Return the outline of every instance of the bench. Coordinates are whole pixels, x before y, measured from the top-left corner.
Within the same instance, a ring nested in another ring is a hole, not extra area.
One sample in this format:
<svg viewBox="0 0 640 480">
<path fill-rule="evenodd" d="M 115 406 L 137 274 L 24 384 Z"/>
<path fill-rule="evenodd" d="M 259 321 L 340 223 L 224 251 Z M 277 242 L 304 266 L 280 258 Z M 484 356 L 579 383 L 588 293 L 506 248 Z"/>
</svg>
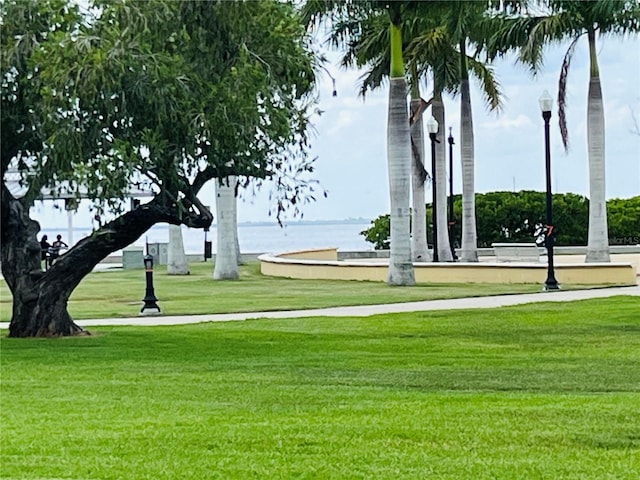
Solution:
<svg viewBox="0 0 640 480">
<path fill-rule="evenodd" d="M 497 263 L 498 262 L 540 262 L 540 248 L 534 243 L 493 243 L 492 245 Z"/>
</svg>

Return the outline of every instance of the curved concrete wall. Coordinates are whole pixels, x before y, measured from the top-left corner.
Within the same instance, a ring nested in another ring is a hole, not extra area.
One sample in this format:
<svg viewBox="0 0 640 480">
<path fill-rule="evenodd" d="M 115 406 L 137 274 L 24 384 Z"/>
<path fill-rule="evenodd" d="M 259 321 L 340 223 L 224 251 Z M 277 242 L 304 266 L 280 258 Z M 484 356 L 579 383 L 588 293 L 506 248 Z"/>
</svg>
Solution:
<svg viewBox="0 0 640 480">
<path fill-rule="evenodd" d="M 338 261 L 337 248 L 327 248 L 277 254 L 266 254 L 258 257 L 261 265 L 261 271 L 264 275 L 290 278 L 309 279 L 387 281 L 387 259 L 363 259 Z M 489 262 L 467 263 L 414 263 L 416 282 L 423 283 L 530 283 L 543 284 L 547 274 L 547 265 L 542 263 L 495 263 Z M 622 285 L 636 285 L 636 272 L 639 258 L 632 262 L 592 263 L 588 264 L 576 262 L 566 258 L 559 260 L 555 267 L 555 276 L 559 283 L 593 285 L 609 284 Z"/>
</svg>

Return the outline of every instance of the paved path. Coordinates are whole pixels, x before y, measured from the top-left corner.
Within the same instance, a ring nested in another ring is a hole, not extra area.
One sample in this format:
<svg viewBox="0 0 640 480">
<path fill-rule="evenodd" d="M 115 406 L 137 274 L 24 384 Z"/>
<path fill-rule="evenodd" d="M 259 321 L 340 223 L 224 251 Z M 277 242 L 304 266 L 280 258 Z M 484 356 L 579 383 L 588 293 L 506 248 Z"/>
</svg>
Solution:
<svg viewBox="0 0 640 480">
<path fill-rule="evenodd" d="M 320 316 L 329 316 L 338 317 L 347 316 L 364 317 L 378 314 L 389 313 L 446 310 L 459 309 L 493 308 L 512 305 L 517 305 L 538 302 L 563 302 L 595 298 L 601 298 L 622 295 L 640 296 L 640 285 L 635 286 L 582 290 L 544 292 L 529 294 L 506 295 L 443 300 L 437 300 L 390 304 L 327 308 L 304 310 L 242 313 L 195 315 L 165 316 L 148 316 L 125 318 L 110 318 L 79 320 L 75 322 L 84 327 L 99 326 L 147 326 L 192 324 L 210 322 L 237 321 L 266 318 L 296 318 Z M 0 322 L 0 329 L 8 328 L 8 322 Z"/>
</svg>

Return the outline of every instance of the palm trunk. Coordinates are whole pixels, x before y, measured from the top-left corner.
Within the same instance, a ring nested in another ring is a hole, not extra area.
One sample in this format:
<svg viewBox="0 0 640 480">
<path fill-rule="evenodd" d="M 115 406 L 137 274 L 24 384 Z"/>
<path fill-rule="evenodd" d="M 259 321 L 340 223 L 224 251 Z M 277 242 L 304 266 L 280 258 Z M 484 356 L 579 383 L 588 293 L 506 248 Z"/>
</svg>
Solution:
<svg viewBox="0 0 640 480">
<path fill-rule="evenodd" d="M 424 139 L 424 132 L 422 116 L 417 114 L 422 104 L 422 100 L 416 87 L 412 87 L 411 113 L 416 116 L 416 118 L 411 128 L 412 156 L 412 196 L 411 227 L 412 257 L 414 262 L 424 262 L 431 261 L 431 257 L 427 243 L 426 220 L 425 187 L 424 188 L 426 175 L 424 165 L 425 156 Z"/>
<path fill-rule="evenodd" d="M 233 186 L 233 191 L 234 195 L 232 205 L 232 210 L 233 230 L 235 238 L 235 242 L 236 260 L 237 265 L 243 265 L 241 254 L 239 242 L 238 225 L 237 220 L 238 216 L 237 212 L 238 198 L 238 181 L 237 176 L 232 176 L 230 181 L 232 182 Z"/>
<path fill-rule="evenodd" d="M 187 259 L 186 255 L 184 251 L 184 246 L 182 234 L 182 230 L 180 225 L 169 225 L 169 243 L 168 248 L 167 271 L 168 275 L 189 275 L 189 271 Z"/>
<path fill-rule="evenodd" d="M 460 259 L 464 262 L 478 262 L 475 206 L 474 157 L 474 140 L 473 123 L 468 72 L 464 42 L 461 43 L 461 142 L 462 200 L 462 241 Z"/>
<path fill-rule="evenodd" d="M 435 173 L 436 183 L 436 195 L 437 203 L 436 214 L 437 230 L 438 258 L 440 262 L 453 262 L 453 257 L 450 245 L 448 232 L 446 174 L 446 142 L 444 142 L 445 116 L 444 106 L 440 89 L 434 88 L 434 97 L 432 105 L 432 113 L 439 125 L 438 140 L 441 142 L 436 144 L 436 169 Z"/>
<path fill-rule="evenodd" d="M 388 115 L 387 148 L 390 191 L 390 253 L 387 283 L 391 285 L 415 285 L 414 269 L 411 259 L 410 224 L 411 140 L 407 102 L 406 82 L 404 76 L 402 60 L 402 40 L 400 28 L 391 22 L 390 26 L 391 66 Z"/>
<path fill-rule="evenodd" d="M 217 243 L 215 263 L 213 278 L 217 280 L 231 280 L 239 278 L 239 273 L 237 257 L 237 230 L 236 226 L 234 205 L 235 201 L 235 183 L 237 180 L 235 176 L 231 176 L 224 179 L 216 179 L 216 189 L 215 187 L 217 219 Z"/>
<path fill-rule="evenodd" d="M 590 191 L 588 241 L 586 258 L 586 262 L 610 262 L 608 235 L 605 186 L 605 128 L 602 93 L 597 62 L 595 39 L 595 34 L 594 30 L 589 30 L 588 35 L 591 67 L 590 72 L 590 80 L 588 94 L 588 106 L 587 129 L 589 168 L 589 183 Z"/>
</svg>

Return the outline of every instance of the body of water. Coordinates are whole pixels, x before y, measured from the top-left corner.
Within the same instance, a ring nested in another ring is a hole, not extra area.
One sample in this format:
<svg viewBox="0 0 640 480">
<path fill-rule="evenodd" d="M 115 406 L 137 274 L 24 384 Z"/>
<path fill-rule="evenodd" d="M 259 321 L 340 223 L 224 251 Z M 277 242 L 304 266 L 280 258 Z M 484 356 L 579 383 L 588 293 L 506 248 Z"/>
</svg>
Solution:
<svg viewBox="0 0 640 480">
<path fill-rule="evenodd" d="M 344 251 L 360 251 L 373 250 L 372 244 L 366 242 L 360 232 L 370 226 L 371 222 L 367 220 L 319 222 L 294 222 L 281 227 L 276 224 L 260 223 L 239 224 L 238 231 L 241 253 L 250 253 L 279 252 L 283 251 L 330 247 L 335 247 Z M 213 253 L 216 253 L 217 234 L 215 225 L 208 232 L 198 229 L 192 229 L 182 226 L 184 247 L 187 254 L 199 254 L 204 252 L 205 234 L 207 240 L 212 242 Z M 154 226 L 132 245 L 139 246 L 144 246 L 146 241 L 150 243 L 166 243 L 169 239 L 169 227 L 166 223 Z M 55 239 L 57 234 L 61 234 L 64 241 L 71 244 L 90 234 L 92 228 L 73 228 L 73 242 L 69 242 L 67 229 L 43 229 L 40 233 L 40 237 L 44 234 L 48 235 L 49 239 Z"/>
</svg>

